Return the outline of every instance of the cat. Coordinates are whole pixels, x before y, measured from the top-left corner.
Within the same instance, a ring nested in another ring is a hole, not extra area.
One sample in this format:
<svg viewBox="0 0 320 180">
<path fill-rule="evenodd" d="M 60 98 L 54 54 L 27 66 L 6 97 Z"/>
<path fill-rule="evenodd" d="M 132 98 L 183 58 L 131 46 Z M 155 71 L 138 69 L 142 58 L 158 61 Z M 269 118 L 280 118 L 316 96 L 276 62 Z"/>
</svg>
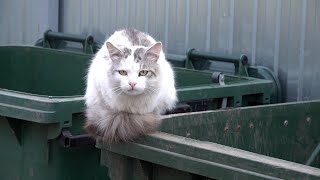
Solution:
<svg viewBox="0 0 320 180">
<path fill-rule="evenodd" d="M 108 38 L 92 60 L 87 76 L 87 85 L 85 95 L 86 115 L 85 130 L 94 137 L 102 136 L 104 140 L 111 143 L 116 142 L 126 142 L 149 133 L 155 132 L 161 122 L 160 115 L 173 109 L 177 101 L 173 68 L 165 58 L 162 48 L 162 43 L 157 41 L 148 34 L 133 28 L 129 28 L 116 31 Z"/>
</svg>

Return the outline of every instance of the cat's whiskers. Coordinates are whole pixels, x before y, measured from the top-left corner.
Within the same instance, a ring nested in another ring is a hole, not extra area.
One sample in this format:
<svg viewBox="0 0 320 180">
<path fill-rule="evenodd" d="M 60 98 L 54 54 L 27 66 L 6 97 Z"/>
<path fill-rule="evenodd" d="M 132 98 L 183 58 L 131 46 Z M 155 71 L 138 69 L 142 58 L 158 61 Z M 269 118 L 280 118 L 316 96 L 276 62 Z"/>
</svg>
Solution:
<svg viewBox="0 0 320 180">
<path fill-rule="evenodd" d="M 121 88 L 120 86 L 117 86 L 111 89 L 113 91 L 118 89 L 122 89 Z"/>
<path fill-rule="evenodd" d="M 150 95 L 155 94 L 156 90 L 155 92 L 155 89 L 150 88 L 146 88 L 144 92 L 146 95 Z"/>
<path fill-rule="evenodd" d="M 152 87 L 149 87 L 145 89 L 147 90 L 147 91 L 152 93 L 156 93 L 156 89 Z"/>
<path fill-rule="evenodd" d="M 116 98 L 123 93 L 123 91 L 120 86 L 118 86 L 114 88 L 111 90 L 115 95 L 115 99 Z"/>
</svg>

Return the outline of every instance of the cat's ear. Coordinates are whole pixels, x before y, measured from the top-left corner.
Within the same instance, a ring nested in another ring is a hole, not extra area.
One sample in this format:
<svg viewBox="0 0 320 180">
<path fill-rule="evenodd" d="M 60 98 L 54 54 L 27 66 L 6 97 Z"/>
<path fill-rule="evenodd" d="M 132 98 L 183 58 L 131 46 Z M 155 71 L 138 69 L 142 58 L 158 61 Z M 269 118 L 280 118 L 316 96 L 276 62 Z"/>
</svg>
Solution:
<svg viewBox="0 0 320 180">
<path fill-rule="evenodd" d="M 113 61 L 117 61 L 121 60 L 122 57 L 123 59 L 123 54 L 121 50 L 120 50 L 111 43 L 110 42 L 106 42 L 106 44 L 109 54 L 111 60 Z"/>
<path fill-rule="evenodd" d="M 162 43 L 160 42 L 158 42 L 156 43 L 145 52 L 145 55 L 146 59 L 156 61 L 158 60 L 162 49 Z"/>
</svg>

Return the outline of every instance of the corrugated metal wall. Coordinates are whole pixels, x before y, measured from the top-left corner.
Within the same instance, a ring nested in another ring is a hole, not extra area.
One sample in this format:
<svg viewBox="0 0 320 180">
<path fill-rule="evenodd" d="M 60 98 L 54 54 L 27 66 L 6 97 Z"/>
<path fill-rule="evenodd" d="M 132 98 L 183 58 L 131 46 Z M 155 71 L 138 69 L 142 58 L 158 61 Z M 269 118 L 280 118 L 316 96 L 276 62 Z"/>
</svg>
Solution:
<svg viewBox="0 0 320 180">
<path fill-rule="evenodd" d="M 58 30 L 58 0 L 0 0 L 0 45 L 26 44 L 34 44 L 36 40 L 42 37 L 44 31 L 48 29 Z"/>
<path fill-rule="evenodd" d="M 188 48 L 194 48 L 221 53 L 234 54 L 244 53 L 249 56 L 251 65 L 262 65 L 271 68 L 279 76 L 286 94 L 286 101 L 320 99 L 320 59 L 320 1 L 314 0 L 160 0 L 79 0 L 75 1 L 69 0 L 59 0 L 59 30 L 63 32 L 82 34 L 93 34 L 96 39 L 102 41 L 115 30 L 130 26 L 146 31 L 157 39 L 162 41 L 168 53 L 184 54 Z M 28 6 L 30 15 L 23 11 L 13 11 L 3 5 L 3 0 L 0 3 L 0 24 L 2 33 L 0 43 L 6 42 L 19 42 L 11 39 L 17 38 L 23 42 L 29 42 L 28 34 L 37 31 L 36 22 L 40 20 L 31 18 L 32 22 L 28 22 L 28 17 L 35 17 L 33 8 L 41 0 L 21 0 L 5 1 L 10 4 L 23 2 L 21 6 Z M 9 13 L 13 22 L 4 20 L 3 11 Z M 12 29 L 21 28 L 18 35 L 12 34 Z M 8 25 L 15 28 L 7 29 Z M 41 32 L 35 34 L 40 36 Z"/>
</svg>

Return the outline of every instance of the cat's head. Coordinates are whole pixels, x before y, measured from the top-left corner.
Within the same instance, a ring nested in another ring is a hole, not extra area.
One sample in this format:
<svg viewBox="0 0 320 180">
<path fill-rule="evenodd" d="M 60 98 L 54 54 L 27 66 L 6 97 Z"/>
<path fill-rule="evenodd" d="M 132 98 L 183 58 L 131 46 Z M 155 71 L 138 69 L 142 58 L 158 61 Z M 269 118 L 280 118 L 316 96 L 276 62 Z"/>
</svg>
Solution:
<svg viewBox="0 0 320 180">
<path fill-rule="evenodd" d="M 160 41 L 156 43 L 150 47 L 138 46 L 129 46 L 129 47 L 117 45 L 117 46 L 109 42 L 105 42 L 107 47 L 110 59 L 112 62 L 112 67 L 108 73 L 111 77 L 112 85 L 113 83 L 112 91 L 118 94 L 124 93 L 128 95 L 152 94 L 158 91 L 159 65 L 157 62 L 160 56 L 162 49 L 162 45 Z"/>
</svg>

